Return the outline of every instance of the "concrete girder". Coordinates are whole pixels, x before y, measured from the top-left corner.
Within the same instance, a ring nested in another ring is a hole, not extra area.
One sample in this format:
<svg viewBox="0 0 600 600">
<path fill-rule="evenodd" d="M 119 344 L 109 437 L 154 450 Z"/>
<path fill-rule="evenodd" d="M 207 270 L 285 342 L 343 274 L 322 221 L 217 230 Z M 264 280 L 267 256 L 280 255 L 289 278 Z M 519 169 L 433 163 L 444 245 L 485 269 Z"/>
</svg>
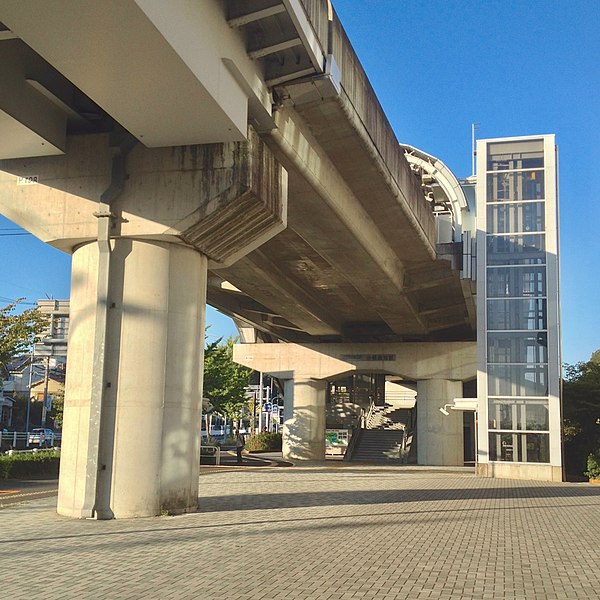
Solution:
<svg viewBox="0 0 600 600">
<path fill-rule="evenodd" d="M 448 285 L 452 283 L 458 284 L 460 277 L 459 273 L 452 270 L 450 264 L 444 261 L 431 263 L 412 268 L 407 272 L 406 285 L 408 293 L 420 290 Z"/>
<path fill-rule="evenodd" d="M 404 284 L 404 268 L 398 258 L 387 245 L 380 241 L 381 237 L 370 215 L 358 202 L 325 153 L 319 150 L 319 144 L 313 139 L 307 127 L 299 124 L 292 112 L 279 108 L 275 114 L 277 129 L 269 133 L 266 138 L 273 150 L 283 163 L 288 165 L 288 170 L 296 170 L 305 178 L 309 184 L 328 205 L 340 221 L 344 222 L 347 228 L 351 230 L 359 244 L 363 246 L 386 273 L 389 279 L 398 290 L 402 291 Z"/>
<path fill-rule="evenodd" d="M 460 272 L 454 269 L 448 261 L 437 261 L 434 265 L 428 264 L 413 268 L 407 272 L 407 291 L 426 320 L 428 327 L 432 330 L 438 330 L 457 325 L 467 324 L 474 332 L 476 324 L 474 292 L 471 280 L 461 279 Z M 440 315 L 446 314 L 451 318 L 446 322 L 433 322 L 427 317 L 437 312 Z"/>
<path fill-rule="evenodd" d="M 391 284 L 389 278 L 367 249 L 357 243 L 353 233 L 313 188 L 294 171 L 289 172 L 291 202 L 288 208 L 288 232 L 292 230 L 305 246 L 323 263 L 329 265 L 332 273 L 319 291 L 325 304 L 331 302 L 330 294 L 334 295 L 337 308 L 344 322 L 385 322 L 389 327 L 389 331 L 398 334 L 421 333 L 421 324 L 415 321 L 413 308 L 395 285 Z M 306 261 L 311 257 L 304 251 L 301 255 Z M 278 242 L 278 238 L 266 247 L 265 251 Z"/>
<path fill-rule="evenodd" d="M 404 294 L 404 268 L 397 254 L 382 237 L 370 214 L 357 200 L 329 158 L 322 150 L 308 129 L 293 112 L 280 107 L 275 114 L 275 120 L 278 128 L 267 134 L 265 138 L 277 157 L 286 167 L 288 171 L 296 171 L 303 177 L 320 201 L 324 201 L 337 220 L 353 235 L 356 244 L 365 251 L 373 262 L 375 269 L 384 274 L 387 280 L 387 287 L 392 288 L 396 294 L 395 306 L 382 305 L 382 309 L 388 308 L 381 317 L 397 333 L 425 333 L 425 328 L 416 311 Z M 337 256 L 330 255 L 325 257 L 333 264 L 337 261 L 353 258 L 338 252 Z M 364 297 L 370 302 L 376 301 L 372 296 L 372 284 L 357 278 L 370 288 L 371 292 Z M 301 232 L 303 225 L 301 219 L 296 219 L 293 226 Z M 356 269 L 356 260 L 353 260 L 354 269 L 341 269 L 349 274 Z M 394 318 L 394 314 L 403 313 L 402 318 Z M 407 327 L 407 317 L 410 323 Z"/>
<path fill-rule="evenodd" d="M 445 330 L 456 326 L 465 325 L 469 322 L 464 303 L 454 305 L 436 309 L 430 309 L 422 313 L 427 322 L 428 326 L 432 331 Z"/>
<path fill-rule="evenodd" d="M 64 153 L 66 141 L 67 113 L 41 93 L 31 83 L 38 83 L 42 76 L 46 62 L 36 56 L 20 39 L 8 39 L 0 42 L 0 110 L 0 158 L 18 158 L 28 156 L 37 156 L 58 155 Z"/>
<path fill-rule="evenodd" d="M 377 146 L 344 89 L 343 81 L 340 96 L 293 105 L 296 111 L 304 121 L 309 123 L 317 141 L 329 157 L 353 194 L 368 210 L 383 239 L 403 260 L 405 267 L 410 268 L 414 263 L 436 260 L 436 225 L 431 209 L 402 153 L 389 137 L 394 135 L 382 112 L 379 116 L 382 121 L 372 125 L 382 138 L 377 142 L 388 151 L 387 161 L 383 158 L 381 148 Z"/>
<path fill-rule="evenodd" d="M 246 296 L 240 297 L 221 291 L 209 290 L 207 297 L 207 301 L 210 305 L 227 314 L 237 323 L 243 323 L 245 328 L 249 328 L 267 334 L 275 339 L 280 339 L 285 337 L 289 337 L 289 332 L 293 330 L 298 332 L 299 335 L 304 333 L 295 326 L 278 315 L 274 315 L 266 308 Z M 274 317 L 280 318 L 283 324 L 282 326 L 286 332 L 286 336 L 282 336 L 280 326 L 274 323 Z"/>
<path fill-rule="evenodd" d="M 247 290 L 249 295 L 267 308 L 268 312 L 276 312 L 289 321 L 310 335 L 338 335 L 341 327 L 336 318 L 317 301 L 309 291 L 301 288 L 292 281 L 271 262 L 263 256 L 259 257 L 255 251 L 252 255 L 244 258 L 225 270 L 228 279 L 233 280 L 242 291 Z"/>
<path fill-rule="evenodd" d="M 330 311 L 320 304 L 310 291 L 296 284 L 287 277 L 284 273 L 279 270 L 274 262 L 268 259 L 262 251 L 258 250 L 247 257 L 247 262 L 252 264 L 254 268 L 253 270 L 258 269 L 265 274 L 266 279 L 270 282 L 270 286 L 287 295 L 297 303 L 304 307 L 320 321 L 325 325 L 325 329 L 329 329 L 329 334 L 335 334 L 341 332 L 341 324 L 338 318 Z"/>
<path fill-rule="evenodd" d="M 144 144 L 151 147 L 172 146 L 243 140 L 246 135 L 249 103 L 270 115 L 272 98 L 262 76 L 262 67 L 247 56 L 243 33 L 227 25 L 224 3 L 217 0 L 204 0 L 200 4 L 177 0 L 165 3 L 148 0 L 108 0 L 98 3 L 93 0 L 56 0 L 50 3 L 37 0 L 5 0 L 0 7 L 0 20 L 40 55 Z"/>
</svg>

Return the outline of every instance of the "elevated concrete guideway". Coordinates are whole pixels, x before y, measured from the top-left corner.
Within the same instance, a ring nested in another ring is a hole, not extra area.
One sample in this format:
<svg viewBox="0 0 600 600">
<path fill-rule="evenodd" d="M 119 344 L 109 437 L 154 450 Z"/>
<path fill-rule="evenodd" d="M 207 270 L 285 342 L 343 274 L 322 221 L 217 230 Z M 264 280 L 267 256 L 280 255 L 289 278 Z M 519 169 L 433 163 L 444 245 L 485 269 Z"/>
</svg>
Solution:
<svg viewBox="0 0 600 600">
<path fill-rule="evenodd" d="M 84 131 L 95 137 L 118 123 L 141 142 L 131 155 L 140 157 L 145 174 L 164 158 L 147 148 L 244 140 L 248 119 L 287 173 L 287 227 L 279 228 L 278 234 L 235 263 L 199 243 L 200 249 L 209 257 L 208 302 L 278 338 L 293 341 L 335 340 L 382 341 L 441 339 L 458 340 L 472 339 L 474 322 L 460 282 L 459 270 L 437 256 L 435 218 L 337 18 L 327 21 L 327 2 L 253 2 L 203 3 L 202 8 L 170 3 L 167 11 L 154 2 L 113 2 L 99 8 L 96 2 L 62 1 L 59 6 L 33 1 L 3 3 L 0 19 L 6 28 L 0 50 L 3 65 L 11 71 L 2 106 L 6 118 L 33 133 L 44 134 L 23 107 L 34 100 L 44 108 L 44 121 L 62 129 L 62 135 L 22 150 L 23 157 L 41 155 L 53 140 L 53 153 L 82 154 L 80 143 L 69 134 Z M 122 201 L 121 235 L 168 236 L 170 240 L 196 243 L 171 215 L 150 218 L 160 226 L 149 228 L 145 205 Z M 90 198 L 76 213 L 90 216 L 58 231 L 50 223 L 34 228 L 35 235 L 65 250 L 95 237 L 96 223 L 89 206 L 97 199 Z M 16 210 L 10 194 L 3 203 L 3 212 L 21 225 L 33 229 L 23 187 Z M 41 163 L 4 163 L 4 170 L 12 175 L 39 172 Z M 3 134 L 2 159 L 15 154 L 16 140 Z M 93 175 L 110 177 L 110 150 L 106 141 L 102 169 Z M 251 222 L 237 232 L 247 240 L 258 234 Z M 161 191 L 156 189 L 154 203 L 171 210 Z M 298 64 L 296 72 L 288 69 L 293 57 Z M 135 176 L 133 164 L 127 165 L 129 178 Z M 143 226 L 126 227 L 142 217 Z M 32 208 L 41 206 L 36 193 Z M 68 201 L 82 205 L 81 197 Z M 17 104 L 17 95 L 28 102 Z"/>
<path fill-rule="evenodd" d="M 58 0 L 5 0 L 0 7 L 0 211 L 44 241 L 73 254 L 72 313 L 59 512 L 73 516 L 136 516 L 194 509 L 202 374 L 204 306 L 205 301 L 257 330 L 263 340 L 301 343 L 473 342 L 475 334 L 472 288 L 461 280 L 462 248 L 460 232 L 440 245 L 432 203 L 424 195 L 423 181 L 412 171 L 330 3 L 325 0 L 206 0 L 200 3 L 148 0 Z M 153 432 L 162 443 L 153 456 L 146 457 L 133 428 Z M 142 493 L 132 494 L 129 482 L 144 461 Z"/>
</svg>

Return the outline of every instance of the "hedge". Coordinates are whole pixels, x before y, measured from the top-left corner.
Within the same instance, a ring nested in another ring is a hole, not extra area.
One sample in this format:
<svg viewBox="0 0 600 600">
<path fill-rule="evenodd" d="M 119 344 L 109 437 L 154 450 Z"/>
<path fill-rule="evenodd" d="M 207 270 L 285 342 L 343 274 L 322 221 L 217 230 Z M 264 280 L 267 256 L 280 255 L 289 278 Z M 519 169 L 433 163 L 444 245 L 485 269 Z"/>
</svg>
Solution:
<svg viewBox="0 0 600 600">
<path fill-rule="evenodd" d="M 254 451 L 280 451 L 282 448 L 282 437 L 280 433 L 275 433 L 261 432 L 257 434 L 249 435 L 246 439 L 245 449 L 251 452 Z"/>
<path fill-rule="evenodd" d="M 43 476 L 54 477 L 58 475 L 60 456 L 60 452 L 56 450 L 50 450 L 46 451 L 26 452 L 15 453 L 11 455 L 7 454 L 0 455 L 0 479 L 19 478 L 23 478 L 31 476 Z"/>
</svg>

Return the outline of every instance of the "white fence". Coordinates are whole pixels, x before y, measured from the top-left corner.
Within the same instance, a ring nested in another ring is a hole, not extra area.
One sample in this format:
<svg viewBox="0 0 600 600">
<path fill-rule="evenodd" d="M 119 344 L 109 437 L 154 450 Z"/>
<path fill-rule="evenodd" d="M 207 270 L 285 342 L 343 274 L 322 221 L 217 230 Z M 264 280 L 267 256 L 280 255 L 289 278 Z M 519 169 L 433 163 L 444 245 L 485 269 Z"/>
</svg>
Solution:
<svg viewBox="0 0 600 600">
<path fill-rule="evenodd" d="M 3 451 L 13 449 L 27 449 L 46 445 L 51 446 L 60 446 L 61 438 L 61 434 L 55 433 L 42 443 L 30 443 L 30 437 L 35 434 L 32 432 L 0 431 L 0 447 Z"/>
</svg>

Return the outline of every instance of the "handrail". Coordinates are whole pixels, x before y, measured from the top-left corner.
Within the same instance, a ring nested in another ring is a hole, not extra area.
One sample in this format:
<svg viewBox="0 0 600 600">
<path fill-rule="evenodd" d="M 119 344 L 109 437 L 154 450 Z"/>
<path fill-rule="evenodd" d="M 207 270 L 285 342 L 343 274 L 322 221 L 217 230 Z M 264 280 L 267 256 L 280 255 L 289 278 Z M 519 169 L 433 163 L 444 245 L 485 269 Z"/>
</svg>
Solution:
<svg viewBox="0 0 600 600">
<path fill-rule="evenodd" d="M 364 420 L 364 424 L 360 424 L 362 429 L 367 429 L 370 421 L 373 415 L 375 407 L 375 402 L 371 399 L 370 405 L 368 411 Z"/>
<path fill-rule="evenodd" d="M 215 465 L 220 465 L 220 456 L 221 450 L 219 446 L 217 446 L 201 445 L 200 460 L 201 463 L 202 454 L 203 449 L 209 449 L 213 450 L 213 452 L 204 454 L 207 456 L 215 456 Z"/>
<path fill-rule="evenodd" d="M 371 400 L 369 408 L 365 414 L 365 408 L 361 408 L 361 412 L 357 420 L 358 427 L 353 427 L 353 432 L 344 456 L 344 461 L 350 461 L 353 453 L 361 435 L 362 430 L 367 429 L 368 424 L 373 414 L 375 406 L 375 402 Z"/>
<path fill-rule="evenodd" d="M 363 428 L 359 427 L 353 427 L 352 434 L 344 455 L 343 460 L 346 461 L 350 461 L 355 448 L 361 435 Z"/>
<path fill-rule="evenodd" d="M 406 425 L 403 429 L 403 434 L 401 446 L 400 451 L 400 458 L 402 462 L 402 463 L 406 464 L 408 460 L 407 451 L 406 452 L 408 432 Z"/>
<path fill-rule="evenodd" d="M 400 452 L 400 458 L 404 464 L 408 464 L 409 457 L 412 447 L 414 443 L 415 430 L 407 425 L 404 428 L 404 430 Z M 411 444 L 408 448 L 408 442 L 409 436 L 411 439 Z"/>
</svg>

